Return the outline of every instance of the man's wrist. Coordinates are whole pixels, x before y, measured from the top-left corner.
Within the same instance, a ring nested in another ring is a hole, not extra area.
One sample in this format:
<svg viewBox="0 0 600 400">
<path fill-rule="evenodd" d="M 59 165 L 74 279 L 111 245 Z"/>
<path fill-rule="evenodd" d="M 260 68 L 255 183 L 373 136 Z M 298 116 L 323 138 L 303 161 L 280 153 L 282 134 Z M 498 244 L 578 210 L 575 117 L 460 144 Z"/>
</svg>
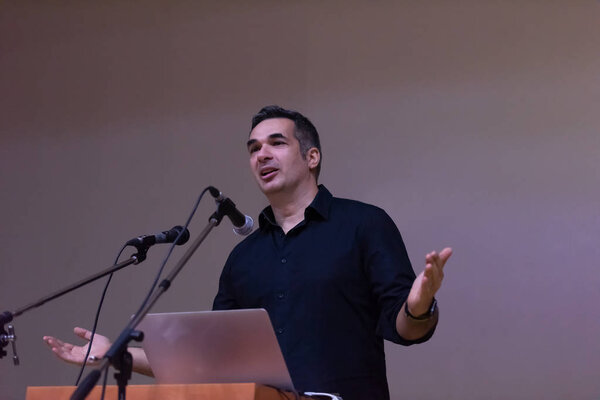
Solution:
<svg viewBox="0 0 600 400">
<path fill-rule="evenodd" d="M 405 302 L 404 309 L 405 314 L 408 319 L 419 321 L 424 321 L 428 320 L 433 317 L 437 309 L 437 301 L 434 297 L 427 311 L 419 315 L 415 315 L 410 312 L 408 304 L 408 301 Z"/>
</svg>

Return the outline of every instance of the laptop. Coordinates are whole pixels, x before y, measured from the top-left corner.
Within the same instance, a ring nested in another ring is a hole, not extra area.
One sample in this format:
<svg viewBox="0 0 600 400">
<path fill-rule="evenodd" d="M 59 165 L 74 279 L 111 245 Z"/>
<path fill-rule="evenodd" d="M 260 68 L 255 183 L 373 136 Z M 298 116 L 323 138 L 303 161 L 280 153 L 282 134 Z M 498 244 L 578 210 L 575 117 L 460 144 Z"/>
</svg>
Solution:
<svg viewBox="0 0 600 400">
<path fill-rule="evenodd" d="M 295 390 L 267 312 L 263 309 L 243 309 L 241 310 L 212 311 L 148 314 L 136 328 L 144 332 L 143 347 L 158 384 L 225 383 L 237 383 L 252 382 L 270 386 L 289 391 Z"/>
</svg>

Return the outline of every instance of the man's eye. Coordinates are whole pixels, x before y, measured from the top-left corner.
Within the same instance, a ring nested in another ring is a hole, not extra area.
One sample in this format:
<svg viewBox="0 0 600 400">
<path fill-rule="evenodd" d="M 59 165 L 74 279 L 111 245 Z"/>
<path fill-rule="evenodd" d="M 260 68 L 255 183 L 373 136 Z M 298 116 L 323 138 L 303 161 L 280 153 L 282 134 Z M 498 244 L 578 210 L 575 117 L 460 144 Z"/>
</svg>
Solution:
<svg viewBox="0 0 600 400">
<path fill-rule="evenodd" d="M 276 147 L 278 145 L 282 145 L 286 143 L 282 141 L 276 141 L 273 143 Z"/>
<path fill-rule="evenodd" d="M 249 153 L 253 153 L 257 151 L 258 151 L 258 147 L 254 146 L 256 147 L 253 147 L 249 148 Z"/>
</svg>

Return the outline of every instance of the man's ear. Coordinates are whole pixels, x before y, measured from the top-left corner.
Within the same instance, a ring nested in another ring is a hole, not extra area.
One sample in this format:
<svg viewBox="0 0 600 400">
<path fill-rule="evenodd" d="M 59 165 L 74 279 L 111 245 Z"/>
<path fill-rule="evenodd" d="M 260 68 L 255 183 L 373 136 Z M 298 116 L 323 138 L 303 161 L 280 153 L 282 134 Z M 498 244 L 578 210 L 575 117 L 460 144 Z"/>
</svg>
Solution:
<svg viewBox="0 0 600 400">
<path fill-rule="evenodd" d="M 309 168 L 312 169 L 316 168 L 319 164 L 321 156 L 320 155 L 320 151 L 315 147 L 311 147 L 313 148 L 309 149 L 306 155 L 306 160 L 307 158 Z"/>
</svg>

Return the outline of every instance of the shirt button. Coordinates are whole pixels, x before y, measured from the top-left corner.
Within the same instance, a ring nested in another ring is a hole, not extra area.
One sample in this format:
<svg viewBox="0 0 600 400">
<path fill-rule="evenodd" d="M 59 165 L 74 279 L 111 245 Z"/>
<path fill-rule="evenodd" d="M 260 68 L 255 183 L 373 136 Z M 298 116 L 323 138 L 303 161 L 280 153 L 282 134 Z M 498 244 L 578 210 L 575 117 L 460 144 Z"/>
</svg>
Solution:
<svg viewBox="0 0 600 400">
<path fill-rule="evenodd" d="M 284 332 L 284 328 L 278 328 L 277 331 L 278 334 L 282 334 Z"/>
<path fill-rule="evenodd" d="M 277 294 L 277 298 L 279 299 L 283 299 L 285 296 L 285 294 L 281 292 Z"/>
<path fill-rule="evenodd" d="M 286 258 L 282 258 L 281 261 L 281 263 L 285 264 L 287 261 L 287 259 Z"/>
</svg>

